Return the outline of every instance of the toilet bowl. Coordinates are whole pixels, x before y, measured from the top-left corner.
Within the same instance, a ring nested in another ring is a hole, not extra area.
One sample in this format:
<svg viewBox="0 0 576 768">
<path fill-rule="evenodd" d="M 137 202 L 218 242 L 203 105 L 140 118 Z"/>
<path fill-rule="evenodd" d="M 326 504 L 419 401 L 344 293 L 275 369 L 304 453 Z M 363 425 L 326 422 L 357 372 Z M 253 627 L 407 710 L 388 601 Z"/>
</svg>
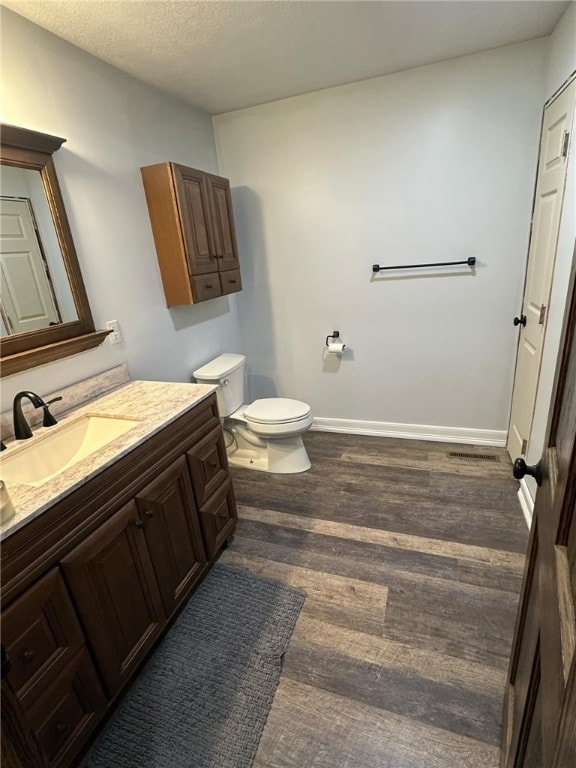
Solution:
<svg viewBox="0 0 576 768">
<path fill-rule="evenodd" d="M 193 375 L 197 382 L 218 385 L 217 396 L 219 409 L 227 439 L 227 454 L 230 465 L 275 473 L 296 473 L 305 471 L 310 468 L 311 464 L 302 440 L 301 435 L 311 426 L 313 419 L 309 405 L 300 401 L 287 398 L 269 398 L 259 399 L 250 404 L 244 403 L 244 371 L 245 359 L 244 355 L 224 354 L 195 371 Z"/>
</svg>

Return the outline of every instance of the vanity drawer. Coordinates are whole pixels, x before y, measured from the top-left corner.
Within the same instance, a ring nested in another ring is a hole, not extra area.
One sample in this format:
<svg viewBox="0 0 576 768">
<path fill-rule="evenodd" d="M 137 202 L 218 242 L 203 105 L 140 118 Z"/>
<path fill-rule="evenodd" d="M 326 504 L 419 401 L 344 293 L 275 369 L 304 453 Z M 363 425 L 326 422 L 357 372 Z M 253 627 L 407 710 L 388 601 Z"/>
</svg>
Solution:
<svg viewBox="0 0 576 768">
<path fill-rule="evenodd" d="M 212 273 L 204 275 L 190 278 L 192 283 L 194 301 L 198 302 L 208 299 L 221 296 L 222 294 L 218 273 Z"/>
<path fill-rule="evenodd" d="M 220 282 L 222 295 L 228 294 L 242 290 L 242 285 L 240 273 L 240 270 L 229 270 L 219 273 Z"/>
<path fill-rule="evenodd" d="M 205 504 L 200 507 L 200 518 L 203 536 L 208 557 L 212 558 L 220 549 L 235 530 L 237 518 L 236 504 L 231 480 L 229 478 Z"/>
<path fill-rule="evenodd" d="M 53 684 L 45 689 L 28 712 L 31 724 L 40 745 L 52 766 L 67 766 L 84 742 L 106 708 L 106 699 L 92 663 L 86 649 L 82 649 L 64 669 Z"/>
<path fill-rule="evenodd" d="M 196 499 L 198 505 L 203 505 L 206 501 L 226 479 L 228 472 L 228 464 L 225 446 L 221 427 L 219 425 L 186 453 Z"/>
<path fill-rule="evenodd" d="M 84 644 L 84 637 L 59 568 L 54 568 L 2 612 L 2 637 L 11 666 L 9 680 L 24 708 L 28 708 L 36 700 L 38 688 L 43 688 L 47 681 L 56 677 Z"/>
</svg>

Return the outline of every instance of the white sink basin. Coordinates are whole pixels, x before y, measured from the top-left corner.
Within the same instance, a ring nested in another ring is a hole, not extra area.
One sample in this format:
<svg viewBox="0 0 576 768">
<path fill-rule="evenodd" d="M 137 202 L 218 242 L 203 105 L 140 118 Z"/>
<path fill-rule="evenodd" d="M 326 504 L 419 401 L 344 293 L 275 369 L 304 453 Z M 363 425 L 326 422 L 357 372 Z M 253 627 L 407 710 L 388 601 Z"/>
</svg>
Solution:
<svg viewBox="0 0 576 768">
<path fill-rule="evenodd" d="M 94 453 L 141 422 L 135 419 L 94 415 L 85 415 L 62 425 L 52 428 L 29 442 L 15 443 L 1 455 L 0 478 L 8 484 L 12 482 L 33 486 L 40 486 L 57 476 L 86 457 Z"/>
</svg>

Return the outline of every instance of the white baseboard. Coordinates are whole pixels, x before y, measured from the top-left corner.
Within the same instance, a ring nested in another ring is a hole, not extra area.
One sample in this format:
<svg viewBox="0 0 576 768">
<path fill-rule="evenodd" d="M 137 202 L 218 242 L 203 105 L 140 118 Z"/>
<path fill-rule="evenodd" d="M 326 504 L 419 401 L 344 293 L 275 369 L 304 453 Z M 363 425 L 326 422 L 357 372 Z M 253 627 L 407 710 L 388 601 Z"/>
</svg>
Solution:
<svg viewBox="0 0 576 768">
<path fill-rule="evenodd" d="M 498 447 L 505 447 L 507 434 L 505 430 L 490 430 L 394 423 L 315 417 L 311 429 L 317 431 L 331 432 L 412 439 L 426 440 Z"/>
<path fill-rule="evenodd" d="M 518 497 L 521 508 L 529 530 L 531 526 L 534 506 L 534 500 L 533 500 L 526 481 L 522 479 L 519 484 Z"/>
</svg>

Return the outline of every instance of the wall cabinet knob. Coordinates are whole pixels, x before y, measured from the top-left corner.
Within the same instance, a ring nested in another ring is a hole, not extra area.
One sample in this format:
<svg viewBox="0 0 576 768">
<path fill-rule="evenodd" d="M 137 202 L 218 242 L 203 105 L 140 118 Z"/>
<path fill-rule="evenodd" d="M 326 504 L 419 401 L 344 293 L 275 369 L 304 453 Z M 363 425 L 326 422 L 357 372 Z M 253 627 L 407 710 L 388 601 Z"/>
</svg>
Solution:
<svg viewBox="0 0 576 768">
<path fill-rule="evenodd" d="M 143 528 L 143 523 L 140 519 L 136 519 L 134 522 L 134 526 L 139 529 Z"/>
</svg>

